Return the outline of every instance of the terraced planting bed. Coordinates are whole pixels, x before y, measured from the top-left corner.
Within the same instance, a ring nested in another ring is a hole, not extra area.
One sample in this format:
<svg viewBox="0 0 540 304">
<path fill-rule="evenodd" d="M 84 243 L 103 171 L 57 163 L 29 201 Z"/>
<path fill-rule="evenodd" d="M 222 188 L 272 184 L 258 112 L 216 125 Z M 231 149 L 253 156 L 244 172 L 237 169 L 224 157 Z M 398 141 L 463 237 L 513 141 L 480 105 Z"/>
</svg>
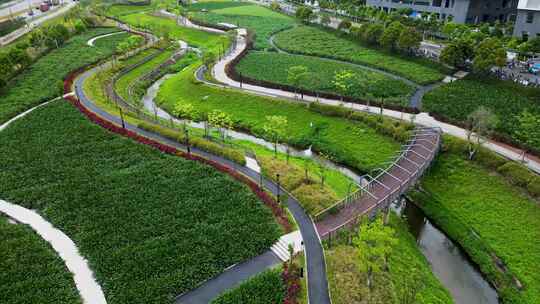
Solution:
<svg viewBox="0 0 540 304">
<path fill-rule="evenodd" d="M 164 82 L 157 97 L 157 102 L 170 113 L 177 104 L 191 104 L 200 114 L 220 110 L 230 115 L 234 122 L 235 128 L 249 131 L 259 137 L 266 138 L 262 128 L 266 120 L 266 116 L 279 115 L 287 117 L 288 121 L 288 137 L 281 140 L 299 147 L 308 148 L 311 144 L 314 150 L 321 151 L 337 162 L 345 164 L 359 171 L 366 172 L 378 166 L 400 148 L 398 143 L 390 138 L 380 134 L 375 130 L 362 123 L 335 117 L 328 117 L 309 110 L 305 105 L 272 99 L 230 90 L 225 90 L 196 83 L 193 75 L 199 64 L 194 64 L 188 68 Z M 193 117 L 197 120 L 201 117 Z"/>
<path fill-rule="evenodd" d="M 531 304 L 540 302 L 540 235 L 540 207 L 538 202 L 527 196 L 522 190 L 510 185 L 502 176 L 474 162 L 468 161 L 456 154 L 449 152 L 441 155 L 431 170 L 424 178 L 421 184 L 423 192 L 412 192 L 412 197 L 435 223 L 464 248 L 485 274 L 500 288 L 499 295 L 505 302 Z M 496 265 L 497 260 L 491 256 L 493 252 L 507 268 L 509 277 L 505 276 Z M 523 289 L 519 291 L 512 277 L 514 274 L 523 285 Z"/>
<path fill-rule="evenodd" d="M 519 126 L 518 120 L 517 116 L 525 110 L 540 115 L 540 89 L 528 88 L 510 82 L 493 79 L 482 79 L 470 77 L 469 78 L 444 85 L 426 94 L 423 101 L 423 110 L 428 111 L 444 118 L 454 123 L 463 124 L 467 121 L 467 116 L 482 106 L 487 108 L 497 115 L 498 120 L 496 131 L 504 137 L 515 139 L 515 132 Z M 540 146 L 538 147 L 531 147 L 540 151 Z"/>
<path fill-rule="evenodd" d="M 208 166 L 161 153 L 154 149 L 113 134 L 90 122 L 66 101 L 59 101 L 36 110 L 0 133 L 0 162 L 1 198 L 37 211 L 74 240 L 83 256 L 87 259 L 105 293 L 108 303 L 160 303 L 171 302 L 175 296 L 193 288 L 231 265 L 260 254 L 272 245 L 282 232 L 274 220 L 270 210 L 244 185 Z"/>
<path fill-rule="evenodd" d="M 3 304 L 35 303 L 80 304 L 82 303 L 71 274 L 66 267 L 64 263 L 50 245 L 29 227 L 25 225 L 9 223 L 6 218 L 0 215 L 0 283 L 0 292 Z"/>
<path fill-rule="evenodd" d="M 274 37 L 274 41 L 277 46 L 282 49 L 292 53 L 331 58 L 369 66 L 384 70 L 406 78 L 419 84 L 426 84 L 436 82 L 443 79 L 446 71 L 440 66 L 435 63 L 422 59 L 416 59 L 409 57 L 402 57 L 376 49 L 366 47 L 348 38 L 339 35 L 333 31 L 312 26 L 300 26 L 292 29 L 283 31 L 279 33 Z"/>
<path fill-rule="evenodd" d="M 99 28 L 92 29 L 80 35 L 75 36 L 62 47 L 54 50 L 42 57 L 16 77 L 7 85 L 7 89 L 0 93 L 0 123 L 4 122 L 19 113 L 47 100 L 60 96 L 62 91 L 63 85 L 62 79 L 71 71 L 83 66 L 105 58 L 111 55 L 115 50 L 117 44 L 128 37 L 128 34 L 124 34 L 114 35 L 97 40 L 95 46 L 91 47 L 87 45 L 87 41 L 92 37 L 112 32 L 118 31 L 118 28 Z"/>
<path fill-rule="evenodd" d="M 364 303 L 378 303 L 383 304 L 396 302 L 401 303 L 449 304 L 454 303 L 448 292 L 434 276 L 426 259 L 418 249 L 414 238 L 408 231 L 406 223 L 393 214 L 390 221 L 390 226 L 394 229 L 397 242 L 392 248 L 388 262 L 388 270 L 382 270 L 373 274 L 372 289 L 367 286 L 367 276 L 365 271 L 361 271 L 366 265 L 365 257 L 360 257 L 357 247 L 341 243 L 326 249 L 325 252 L 330 291 L 333 304 Z"/>
<path fill-rule="evenodd" d="M 157 35 L 160 36 L 167 32 L 171 39 L 189 41 L 190 46 L 199 48 L 203 51 L 213 52 L 216 56 L 223 47 L 223 46 L 227 49 L 230 42 L 226 35 L 222 35 L 209 33 L 202 31 L 184 27 L 178 26 L 174 19 L 153 16 L 148 13 L 136 13 L 122 16 L 121 15 L 120 20 L 133 26 L 148 28 Z"/>
<path fill-rule="evenodd" d="M 294 66 L 305 66 L 311 74 L 300 82 L 300 88 L 340 95 L 344 93 L 337 89 L 334 83 L 336 72 L 349 71 L 355 75 L 352 87 L 344 95 L 363 100 L 381 101 L 378 94 L 382 92 L 387 96 L 383 102 L 404 106 L 409 106 L 409 98 L 416 91 L 414 87 L 405 83 L 382 74 L 366 70 L 351 64 L 328 61 L 315 57 L 269 52 L 249 52 L 235 67 L 236 71 L 244 77 L 284 85 L 295 86 L 288 79 L 288 69 Z"/>
<path fill-rule="evenodd" d="M 238 2 L 200 2 L 190 6 L 190 10 L 194 11 L 192 14 L 192 19 L 208 24 L 229 23 L 255 32 L 256 36 L 254 48 L 261 50 L 272 48 L 268 40 L 274 33 L 292 27 L 296 23 L 294 19 L 290 17 L 273 11 L 267 8 L 253 4 Z M 202 9 L 205 9 L 209 12 L 198 12 Z"/>
</svg>

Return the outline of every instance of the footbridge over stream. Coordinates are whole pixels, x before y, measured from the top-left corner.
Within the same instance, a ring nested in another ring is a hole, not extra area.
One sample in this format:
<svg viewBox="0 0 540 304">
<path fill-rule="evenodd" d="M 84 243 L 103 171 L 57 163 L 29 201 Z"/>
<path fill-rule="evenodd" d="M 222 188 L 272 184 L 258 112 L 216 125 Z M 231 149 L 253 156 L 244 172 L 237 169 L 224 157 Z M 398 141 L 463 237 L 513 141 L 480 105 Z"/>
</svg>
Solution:
<svg viewBox="0 0 540 304">
<path fill-rule="evenodd" d="M 322 239 L 330 239 L 337 234 L 340 230 L 353 228 L 358 225 L 361 217 L 365 216 L 374 217 L 378 211 L 389 208 L 390 204 L 410 189 L 416 183 L 433 161 L 440 149 L 441 143 L 441 132 L 440 128 L 416 127 L 407 143 L 402 146 L 396 158 L 386 163 L 386 167 L 374 170 L 377 174 L 376 176 L 366 175 L 368 182 L 360 186 L 358 190 L 335 204 L 315 215 L 313 219 L 316 223 L 316 229 Z"/>
</svg>

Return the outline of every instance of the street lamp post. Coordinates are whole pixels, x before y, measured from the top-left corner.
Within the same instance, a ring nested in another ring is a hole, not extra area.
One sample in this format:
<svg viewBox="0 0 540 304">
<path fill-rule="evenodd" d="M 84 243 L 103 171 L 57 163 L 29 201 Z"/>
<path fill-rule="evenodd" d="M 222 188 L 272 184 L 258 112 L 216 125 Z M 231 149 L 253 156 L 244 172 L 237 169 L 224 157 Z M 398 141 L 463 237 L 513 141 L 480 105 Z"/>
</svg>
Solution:
<svg viewBox="0 0 540 304">
<path fill-rule="evenodd" d="M 185 134 L 185 138 L 187 149 L 188 154 L 192 153 L 191 152 L 190 144 L 189 139 L 189 132 L 187 128 L 184 129 Z"/>
<path fill-rule="evenodd" d="M 279 206 L 280 203 L 280 174 L 278 174 L 280 173 L 276 174 L 277 180 L 277 200 Z"/>
</svg>

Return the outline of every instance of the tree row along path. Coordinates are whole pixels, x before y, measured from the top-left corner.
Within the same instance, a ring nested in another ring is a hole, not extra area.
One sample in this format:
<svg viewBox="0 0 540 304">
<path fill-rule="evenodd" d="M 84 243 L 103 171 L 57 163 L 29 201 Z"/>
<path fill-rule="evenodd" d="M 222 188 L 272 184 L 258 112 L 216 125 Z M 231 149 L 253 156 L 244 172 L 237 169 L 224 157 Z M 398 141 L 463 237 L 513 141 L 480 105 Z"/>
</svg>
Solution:
<svg viewBox="0 0 540 304">
<path fill-rule="evenodd" d="M 33 210 L 22 207 L 0 199 L 0 212 L 20 223 L 28 225 L 46 241 L 47 241 L 65 263 L 67 268 L 73 275 L 74 282 L 84 304 L 106 304 L 105 297 L 101 287 L 96 281 L 94 275 L 85 258 L 81 256 L 78 249 L 73 241 L 65 234 Z M 0 126 L 0 132 L 8 128 L 11 124 L 27 115 L 37 109 L 53 102 L 62 99 L 59 97 L 34 107 L 16 116 Z M 62 97 L 67 97 L 71 94 L 67 94 Z"/>
<path fill-rule="evenodd" d="M 314 224 L 312 220 L 305 212 L 298 201 L 290 194 L 286 202 L 289 209 L 298 225 L 303 241 L 306 263 L 309 302 L 315 304 L 330 304 L 323 248 Z M 224 291 L 238 284 L 251 276 L 277 264 L 280 261 L 270 250 L 250 260 L 233 266 L 220 275 L 206 282 L 202 283 L 200 287 L 177 297 L 176 303 L 207 303 Z M 253 181 L 262 183 L 263 188 L 272 194 L 285 193 L 285 189 L 277 187 L 275 183 L 261 175 L 253 169 L 191 146 L 191 154 L 221 165 L 235 172 L 239 173 Z M 105 65 L 100 65 L 84 72 L 77 77 L 74 84 L 76 99 L 80 107 L 106 121 L 119 127 L 123 124 L 121 118 L 108 112 L 101 108 L 84 93 L 83 82 Z M 171 140 L 158 134 L 141 129 L 134 125 L 124 122 L 125 130 L 133 132 L 142 137 L 183 152 L 187 151 L 187 146 Z M 121 28 L 127 28 L 123 24 Z M 185 48 L 185 44 L 180 44 Z"/>
<path fill-rule="evenodd" d="M 243 29 L 239 29 L 240 34 L 236 38 L 236 42 L 233 49 L 213 66 L 212 73 L 214 79 L 225 86 L 259 95 L 276 98 L 285 99 L 296 102 L 319 102 L 323 104 L 337 106 L 344 106 L 353 110 L 376 114 L 381 114 L 396 119 L 412 121 L 419 125 L 435 128 L 440 128 L 442 132 L 467 141 L 468 135 L 468 130 L 450 124 L 439 121 L 431 116 L 426 111 L 418 114 L 413 114 L 392 110 L 376 107 L 347 102 L 343 102 L 339 100 L 319 97 L 304 94 L 303 99 L 299 99 L 297 95 L 293 92 L 237 82 L 229 77 L 226 72 L 226 67 L 247 48 L 246 31 Z M 511 160 L 516 161 L 522 161 L 524 151 L 492 140 L 487 140 L 482 146 Z M 531 170 L 540 174 L 540 162 L 537 158 L 531 157 L 527 157 L 523 163 Z M 192 26 L 191 22 L 187 20 L 180 23 L 186 26 Z M 201 81 L 202 74 L 196 77 Z M 198 26 L 196 28 L 200 29 L 202 27 Z M 474 134 L 471 138 L 475 139 Z"/>
</svg>

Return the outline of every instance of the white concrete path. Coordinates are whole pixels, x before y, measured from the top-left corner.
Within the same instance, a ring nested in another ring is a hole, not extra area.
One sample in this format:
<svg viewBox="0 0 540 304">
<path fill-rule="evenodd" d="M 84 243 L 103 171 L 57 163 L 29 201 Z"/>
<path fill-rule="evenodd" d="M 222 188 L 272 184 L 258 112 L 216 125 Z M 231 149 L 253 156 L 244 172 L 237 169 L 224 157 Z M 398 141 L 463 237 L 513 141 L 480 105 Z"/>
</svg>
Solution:
<svg viewBox="0 0 540 304">
<path fill-rule="evenodd" d="M 53 248 L 59 255 L 66 265 L 68 269 L 73 275 L 76 286 L 82 299 L 84 304 L 106 304 L 105 296 L 99 284 L 95 281 L 93 273 L 86 260 L 82 257 L 73 241 L 61 231 L 57 229 L 50 223 L 34 211 L 25 208 L 0 199 L 0 212 L 5 214 L 18 222 L 29 225 L 35 231 L 45 240 L 50 243 Z M 32 108 L 16 116 L 0 126 L 0 132 L 4 130 L 15 121 L 27 115 L 36 109 L 44 106 L 56 100 L 60 100 L 61 96 Z M 66 93 L 63 97 L 70 95 Z"/>
<path fill-rule="evenodd" d="M 94 37 L 87 41 L 87 45 L 93 47 L 96 40 L 107 37 L 124 33 L 127 33 L 124 31 L 118 31 L 120 32 L 115 32 L 102 35 Z"/>
<path fill-rule="evenodd" d="M 230 87 L 236 88 L 254 93 L 260 95 L 278 98 L 286 98 L 301 102 L 319 102 L 328 105 L 338 106 L 342 105 L 353 110 L 378 114 L 382 110 L 378 107 L 371 107 L 354 103 L 343 102 L 338 100 L 317 97 L 304 94 L 303 100 L 299 100 L 297 95 L 292 92 L 277 89 L 273 89 L 249 84 L 241 84 L 228 77 L 225 71 L 227 65 L 239 55 L 246 47 L 246 39 L 241 35 L 237 35 L 237 47 L 227 56 L 223 58 L 213 66 L 212 74 L 216 80 Z M 393 110 L 384 109 L 382 114 L 389 117 L 411 121 L 413 115 L 415 123 L 429 127 L 440 127 L 444 133 L 463 139 L 467 139 L 467 131 L 459 127 L 439 121 L 429 115 L 429 113 L 423 112 L 416 115 Z M 511 149 L 503 145 L 492 141 L 483 144 L 484 147 L 509 159 L 516 161 L 521 161 L 522 157 L 522 152 L 517 149 Z M 527 159 L 525 165 L 535 172 L 540 173 L 540 163 L 534 160 Z"/>
<path fill-rule="evenodd" d="M 272 252 L 273 252 L 283 261 L 288 261 L 291 257 L 289 250 L 289 246 L 293 246 L 293 254 L 299 253 L 299 252 L 303 251 L 303 241 L 301 233 L 299 230 L 297 230 L 282 236 L 271 248 Z"/>
</svg>

